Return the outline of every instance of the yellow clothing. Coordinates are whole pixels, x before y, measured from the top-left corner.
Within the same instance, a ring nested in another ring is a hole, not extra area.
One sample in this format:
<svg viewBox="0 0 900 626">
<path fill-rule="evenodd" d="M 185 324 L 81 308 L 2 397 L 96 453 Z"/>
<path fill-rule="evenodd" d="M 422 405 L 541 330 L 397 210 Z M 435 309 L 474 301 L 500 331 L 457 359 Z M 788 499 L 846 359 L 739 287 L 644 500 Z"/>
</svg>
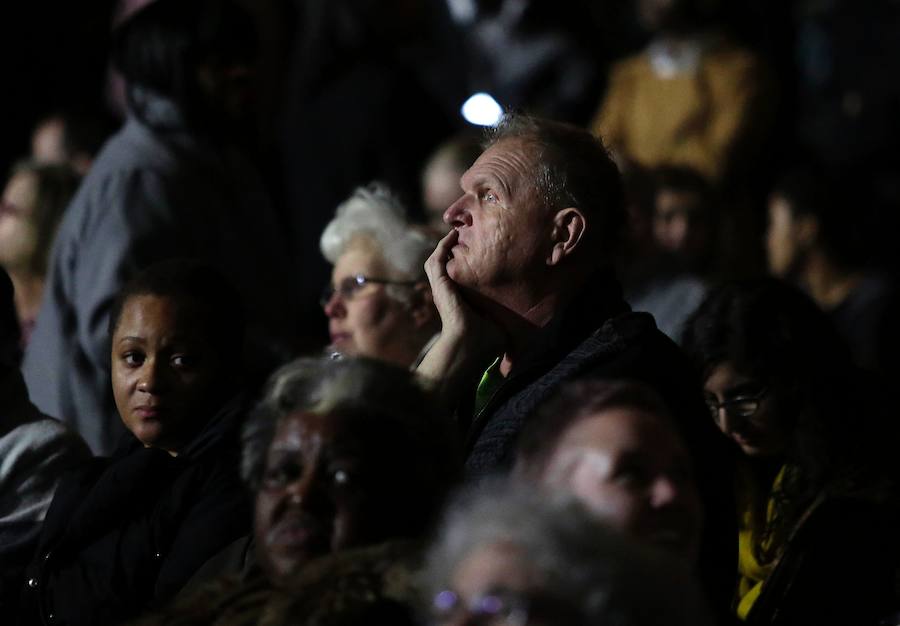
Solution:
<svg viewBox="0 0 900 626">
<path fill-rule="evenodd" d="M 775 517 L 775 506 L 772 494 L 780 490 L 785 471 L 784 465 L 776 475 L 772 488 L 767 498 L 765 524 L 755 523 L 754 516 L 754 503 L 758 495 L 752 487 L 752 482 L 746 481 L 747 492 L 740 494 L 739 545 L 739 577 L 737 595 L 736 614 L 741 620 L 745 620 L 761 591 L 763 584 L 774 568 L 774 562 L 760 563 L 756 556 L 759 552 L 756 548 L 758 544 L 766 553 L 772 549 L 771 536 L 763 540 L 759 535 L 760 530 L 773 522 Z"/>
<path fill-rule="evenodd" d="M 753 54 L 727 43 L 719 43 L 701 54 L 695 71 L 677 73 L 670 77 L 661 77 L 654 70 L 647 52 L 623 60 L 613 67 L 605 99 L 592 124 L 591 131 L 600 136 L 613 151 L 644 167 L 651 168 L 666 165 L 691 167 L 713 180 L 719 180 L 729 169 L 737 156 L 749 157 L 745 143 L 760 139 L 758 127 L 767 121 L 761 107 L 764 94 L 761 66 Z"/>
</svg>

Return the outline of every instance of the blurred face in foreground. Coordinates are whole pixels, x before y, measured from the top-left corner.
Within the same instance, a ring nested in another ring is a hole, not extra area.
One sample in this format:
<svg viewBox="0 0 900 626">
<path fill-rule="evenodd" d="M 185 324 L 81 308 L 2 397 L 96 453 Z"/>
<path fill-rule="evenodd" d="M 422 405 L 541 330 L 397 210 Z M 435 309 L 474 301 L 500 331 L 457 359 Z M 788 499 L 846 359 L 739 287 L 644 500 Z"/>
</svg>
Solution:
<svg viewBox="0 0 900 626">
<path fill-rule="evenodd" d="M 602 519 L 616 528 L 641 540 L 658 545 L 692 562 L 697 557 L 702 513 L 687 451 L 666 418 L 638 408 L 612 407 L 578 419 L 564 432 L 549 459 L 540 480 L 548 487 L 567 489 Z"/>
<path fill-rule="evenodd" d="M 566 603 L 550 596 L 543 591 L 543 582 L 536 567 L 521 548 L 511 543 L 501 541 L 477 547 L 459 562 L 450 580 L 450 588 L 438 592 L 432 600 L 432 623 L 441 626 L 462 626 L 472 624 L 507 626 L 549 626 L 555 624 L 578 624 L 582 621 L 576 611 Z"/>
<path fill-rule="evenodd" d="M 399 443 L 391 446 L 397 435 L 396 428 L 388 429 L 382 436 L 376 431 L 386 429 L 377 417 L 337 412 L 321 414 L 298 410 L 281 419 L 268 452 L 265 468 L 256 501 L 255 530 L 258 555 L 262 567 L 272 581 L 277 582 L 313 558 L 347 548 L 369 545 L 403 534 L 404 502 L 421 502 L 421 494 L 413 493 L 415 477 L 409 476 L 409 465 L 392 461 L 402 456 Z"/>
</svg>

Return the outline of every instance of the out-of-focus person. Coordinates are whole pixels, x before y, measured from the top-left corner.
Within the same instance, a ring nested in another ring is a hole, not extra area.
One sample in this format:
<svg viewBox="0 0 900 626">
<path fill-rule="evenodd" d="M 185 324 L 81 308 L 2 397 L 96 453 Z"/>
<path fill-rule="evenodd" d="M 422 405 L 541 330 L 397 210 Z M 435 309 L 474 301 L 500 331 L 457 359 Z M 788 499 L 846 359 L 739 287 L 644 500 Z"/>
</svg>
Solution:
<svg viewBox="0 0 900 626">
<path fill-rule="evenodd" d="M 900 332 L 897 328 L 898 293 L 886 275 L 865 268 L 865 253 L 858 211 L 854 204 L 866 195 L 861 181 L 849 180 L 808 167 L 789 172 L 777 183 L 769 201 L 769 219 L 766 237 L 766 247 L 769 270 L 773 275 L 793 282 L 806 291 L 831 318 L 849 346 L 858 365 L 886 373 L 890 369 L 900 341 Z"/>
<path fill-rule="evenodd" d="M 644 384 L 628 381 L 597 380 L 576 381 L 562 387 L 556 396 L 539 410 L 519 440 L 514 474 L 529 482 L 537 483 L 549 491 L 565 491 L 575 496 L 603 521 L 643 543 L 658 546 L 694 566 L 698 555 L 702 525 L 702 510 L 693 474 L 693 463 L 665 405 L 655 392 Z"/>
<path fill-rule="evenodd" d="M 273 353 L 290 346 L 297 323 L 291 284 L 273 280 L 287 269 L 286 241 L 259 177 L 233 146 L 231 131 L 247 110 L 246 75 L 254 53 L 254 38 L 245 13 L 230 2 L 213 0 L 156 0 L 131 15 L 116 31 L 112 57 L 128 82 L 129 116 L 122 129 L 106 143 L 66 213 L 53 248 L 45 297 L 24 359 L 23 372 L 36 406 L 74 426 L 96 453 L 110 453 L 122 431 L 109 386 L 109 341 L 106 329 L 111 302 L 124 283 L 143 268 L 162 259 L 191 256 L 213 264 L 232 280 L 246 301 L 255 303 L 247 318 L 250 367 L 261 380 L 282 357 Z"/>
<path fill-rule="evenodd" d="M 460 626 L 472 623 L 585 626 L 603 624 L 634 626 L 666 624 L 701 625 L 710 623 L 701 595 L 682 563 L 668 560 L 668 556 L 632 543 L 628 537 L 601 523 L 575 500 L 504 482 L 486 484 L 463 493 L 449 508 L 428 557 L 422 580 L 431 624 L 442 626 Z"/>
<path fill-rule="evenodd" d="M 23 572 L 35 549 L 42 524 L 61 477 L 91 458 L 90 452 L 82 440 L 61 422 L 41 414 L 30 401 L 19 370 L 20 340 L 16 312 L 13 301 L 13 286 L 4 269 L 0 267 L 0 609 L 7 615 L 12 615 L 20 594 Z"/>
<path fill-rule="evenodd" d="M 66 164 L 81 176 L 86 175 L 99 151 L 114 130 L 111 123 L 101 115 L 82 112 L 64 111 L 48 115 L 37 123 L 31 136 L 31 159 L 38 163 Z"/>
<path fill-rule="evenodd" d="M 481 153 L 482 149 L 477 137 L 470 133 L 458 135 L 438 147 L 427 160 L 422 172 L 422 199 L 427 224 L 434 232 L 443 235 L 446 231 L 443 215 L 446 209 L 457 200 L 462 192 L 459 181 L 463 174 L 475 161 Z"/>
<path fill-rule="evenodd" d="M 778 280 L 765 280 L 727 284 L 712 291 L 686 327 L 685 348 L 702 376 L 710 418 L 741 454 L 736 483 L 739 530 L 735 542 L 739 557 L 733 608 L 737 618 L 749 624 L 876 624 L 900 605 L 895 583 L 900 557 L 900 544 L 896 536 L 897 513 L 896 426 L 883 410 L 885 389 L 851 367 L 849 353 L 826 315 L 804 293 Z"/>
<path fill-rule="evenodd" d="M 604 99 L 591 126 L 609 145 L 623 166 L 631 162 L 647 169 L 666 165 L 689 167 L 718 182 L 731 177 L 753 161 L 768 127 L 771 95 L 761 61 L 753 53 L 736 45 L 716 26 L 715 3 L 698 0 L 641 0 L 636 3 L 639 19 L 653 37 L 645 50 L 613 65 Z"/>
<path fill-rule="evenodd" d="M 717 217 L 713 189 L 707 180 L 696 171 L 686 168 L 663 167 L 648 173 L 648 183 L 652 189 L 647 210 L 651 243 L 646 251 L 634 259 L 628 271 L 629 279 L 625 285 L 625 297 L 634 310 L 651 312 L 660 330 L 674 340 L 679 342 L 683 323 L 705 297 L 707 279 L 714 265 Z"/>
<path fill-rule="evenodd" d="M 338 207 L 336 215 L 323 232 L 320 243 L 322 253 L 333 266 L 331 282 L 320 300 L 329 322 L 330 351 L 345 356 L 364 356 L 408 367 L 414 364 L 418 356 L 440 329 L 423 264 L 433 250 L 436 242 L 433 238 L 407 221 L 404 206 L 385 186 L 375 184 L 356 190 L 352 196 Z"/>
<path fill-rule="evenodd" d="M 97 458 L 65 476 L 54 496 L 23 583 L 19 624 L 81 624 L 118 623 L 174 596 L 210 557 L 249 531 L 252 506 L 240 480 L 239 432 L 247 404 L 242 395 L 244 311 L 240 297 L 220 272 L 194 261 L 172 260 L 153 265 L 124 286 L 113 305 L 108 328 L 111 338 L 111 385 L 120 418 L 127 430 L 113 456 Z"/>
<path fill-rule="evenodd" d="M 62 216 L 80 182 L 78 174 L 66 165 L 51 165 L 28 161 L 15 165 L 0 200 L 0 264 L 8 273 L 15 287 L 15 305 L 23 346 L 27 344 L 42 301 L 51 248 Z"/>
<path fill-rule="evenodd" d="M 244 430 L 243 474 L 256 498 L 255 532 L 229 547 L 208 564 L 226 575 L 179 598 L 173 605 L 146 618 L 141 624 L 254 624 L 261 614 L 282 616 L 278 623 L 313 623 L 366 613 L 373 621 L 347 623 L 386 623 L 373 618 L 379 610 L 410 614 L 413 584 L 410 575 L 421 557 L 421 541 L 435 519 L 459 466 L 448 416 L 443 415 L 408 370 L 369 359 L 300 358 L 273 373 L 261 401 Z"/>
</svg>

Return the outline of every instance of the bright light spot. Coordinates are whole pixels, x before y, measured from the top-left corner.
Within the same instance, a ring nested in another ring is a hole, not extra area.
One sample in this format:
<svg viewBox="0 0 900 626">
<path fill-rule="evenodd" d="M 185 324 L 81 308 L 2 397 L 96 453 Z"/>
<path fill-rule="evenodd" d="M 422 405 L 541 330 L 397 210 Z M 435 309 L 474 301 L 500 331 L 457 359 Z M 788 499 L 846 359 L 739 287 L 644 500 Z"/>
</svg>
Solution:
<svg viewBox="0 0 900 626">
<path fill-rule="evenodd" d="M 461 110 L 462 114 L 466 121 L 472 124 L 482 126 L 494 126 L 498 124 L 502 117 L 503 113 L 502 107 L 493 97 L 486 93 L 476 93 L 470 97 L 463 105 Z"/>
</svg>

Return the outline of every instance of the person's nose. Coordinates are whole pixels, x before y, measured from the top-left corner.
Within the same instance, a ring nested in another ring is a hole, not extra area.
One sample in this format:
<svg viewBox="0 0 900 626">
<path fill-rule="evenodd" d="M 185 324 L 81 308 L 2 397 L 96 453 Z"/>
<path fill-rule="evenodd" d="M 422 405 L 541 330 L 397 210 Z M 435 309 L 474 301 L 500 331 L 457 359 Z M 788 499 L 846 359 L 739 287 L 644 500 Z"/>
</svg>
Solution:
<svg viewBox="0 0 900 626">
<path fill-rule="evenodd" d="M 146 393 L 157 394 L 164 388 L 165 374 L 162 363 L 155 358 L 152 358 L 145 361 L 139 372 L 139 379 L 137 385 L 138 390 Z"/>
<path fill-rule="evenodd" d="M 727 407 L 718 407 L 716 422 L 721 431 L 726 434 L 730 434 L 738 428 L 743 419 L 735 416 L 729 411 Z"/>
<path fill-rule="evenodd" d="M 317 506 L 319 499 L 319 482 L 316 475 L 317 473 L 312 467 L 285 486 L 285 497 L 290 505 L 307 511 L 313 509 Z"/>
<path fill-rule="evenodd" d="M 463 195 L 444 212 L 443 219 L 445 223 L 454 228 L 471 225 L 471 214 L 468 206 L 469 200 L 467 196 Z"/>
<path fill-rule="evenodd" d="M 327 301 L 323 303 L 323 311 L 328 319 L 341 317 L 346 311 L 343 299 L 338 291 L 334 291 L 329 297 Z"/>
<path fill-rule="evenodd" d="M 653 484 L 651 492 L 651 503 L 654 508 L 659 508 L 670 507 L 679 503 L 681 492 L 681 486 L 674 477 L 667 475 L 657 477 Z"/>
</svg>

